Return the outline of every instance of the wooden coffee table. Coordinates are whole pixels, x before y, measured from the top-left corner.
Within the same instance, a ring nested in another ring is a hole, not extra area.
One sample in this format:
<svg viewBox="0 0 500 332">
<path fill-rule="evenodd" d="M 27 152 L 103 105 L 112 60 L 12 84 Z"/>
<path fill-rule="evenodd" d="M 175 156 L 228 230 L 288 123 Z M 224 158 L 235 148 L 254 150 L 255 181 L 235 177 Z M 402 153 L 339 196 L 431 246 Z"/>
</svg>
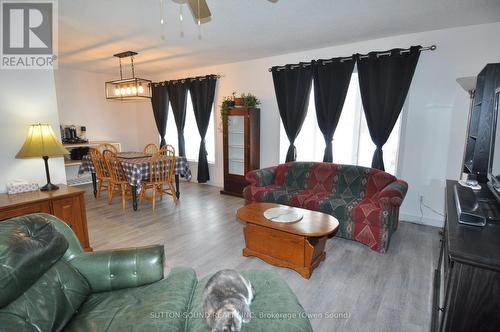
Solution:
<svg viewBox="0 0 500 332">
<path fill-rule="evenodd" d="M 244 230 L 245 243 L 246 247 L 243 250 L 243 256 L 253 256 L 258 257 L 272 265 L 294 269 L 305 278 L 309 279 L 313 269 L 326 257 L 324 250 L 328 235 L 334 233 L 338 228 L 339 224 L 336 218 L 324 213 L 297 208 L 303 215 L 302 219 L 293 223 L 282 223 L 270 221 L 264 217 L 264 211 L 270 208 L 284 206 L 279 204 L 269 203 L 253 203 L 237 209 L 237 217 L 246 223 Z"/>
</svg>

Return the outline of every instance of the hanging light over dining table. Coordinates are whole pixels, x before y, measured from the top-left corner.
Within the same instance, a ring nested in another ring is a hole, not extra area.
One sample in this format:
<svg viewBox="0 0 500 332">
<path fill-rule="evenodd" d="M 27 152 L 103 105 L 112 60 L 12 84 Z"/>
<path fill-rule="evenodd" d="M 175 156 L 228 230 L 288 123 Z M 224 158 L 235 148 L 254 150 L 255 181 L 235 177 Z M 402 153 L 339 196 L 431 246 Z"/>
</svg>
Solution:
<svg viewBox="0 0 500 332">
<path fill-rule="evenodd" d="M 131 51 L 126 51 L 113 55 L 119 58 L 120 74 L 120 79 L 111 81 L 105 82 L 105 87 L 106 99 L 110 100 L 125 101 L 131 101 L 146 100 L 151 98 L 151 80 L 135 77 L 134 58 L 138 53 Z M 123 58 L 130 58 L 131 71 L 132 77 L 128 78 L 123 78 L 122 61 Z"/>
</svg>

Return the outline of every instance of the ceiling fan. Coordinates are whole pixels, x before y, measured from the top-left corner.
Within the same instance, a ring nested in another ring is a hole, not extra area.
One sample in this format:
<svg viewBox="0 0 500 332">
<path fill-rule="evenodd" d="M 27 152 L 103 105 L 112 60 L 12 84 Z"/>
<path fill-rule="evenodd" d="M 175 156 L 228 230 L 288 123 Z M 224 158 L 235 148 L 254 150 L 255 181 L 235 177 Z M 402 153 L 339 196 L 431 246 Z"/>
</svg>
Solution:
<svg viewBox="0 0 500 332">
<path fill-rule="evenodd" d="M 187 4 L 195 21 L 195 23 L 199 24 L 208 22 L 211 18 L 211 13 L 206 1 L 207 0 L 171 0 L 174 2 L 181 5 Z"/>
<path fill-rule="evenodd" d="M 207 0 L 171 0 L 175 3 L 179 4 L 179 11 L 180 33 L 181 37 L 185 36 L 184 35 L 183 28 L 183 13 L 182 9 L 183 5 L 187 4 L 190 10 L 194 20 L 198 27 L 198 39 L 201 39 L 201 24 L 211 21 L 211 12 L 206 1 Z M 160 0 L 160 23 L 162 28 L 161 39 L 164 40 L 165 38 L 164 26 L 165 24 L 165 5 L 164 0 Z M 272 3 L 276 3 L 280 0 L 267 0 Z"/>
<path fill-rule="evenodd" d="M 197 24 L 209 22 L 211 18 L 211 13 L 206 0 L 171 0 L 179 5 L 188 4 L 188 6 L 194 19 Z M 278 2 L 278 0 L 267 0 L 270 2 L 274 3 Z"/>
</svg>

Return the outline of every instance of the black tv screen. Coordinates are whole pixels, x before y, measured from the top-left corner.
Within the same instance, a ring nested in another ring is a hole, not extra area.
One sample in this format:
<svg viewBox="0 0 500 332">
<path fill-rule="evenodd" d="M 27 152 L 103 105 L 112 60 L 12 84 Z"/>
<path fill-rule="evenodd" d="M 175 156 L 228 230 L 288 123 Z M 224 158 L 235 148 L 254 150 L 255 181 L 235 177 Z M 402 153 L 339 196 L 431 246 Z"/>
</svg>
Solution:
<svg viewBox="0 0 500 332">
<path fill-rule="evenodd" d="M 491 147 L 489 159 L 488 178 L 488 186 L 491 190 L 500 203 L 500 113 L 499 115 L 500 107 L 499 105 L 500 101 L 500 87 L 495 91 L 494 108 L 494 119 L 492 135 Z"/>
</svg>

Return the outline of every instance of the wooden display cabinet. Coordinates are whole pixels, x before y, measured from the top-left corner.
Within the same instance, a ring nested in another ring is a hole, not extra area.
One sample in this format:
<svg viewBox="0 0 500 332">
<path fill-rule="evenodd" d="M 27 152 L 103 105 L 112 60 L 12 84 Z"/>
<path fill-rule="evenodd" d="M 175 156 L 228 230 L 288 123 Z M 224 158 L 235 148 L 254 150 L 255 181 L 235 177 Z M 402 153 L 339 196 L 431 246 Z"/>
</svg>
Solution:
<svg viewBox="0 0 500 332">
<path fill-rule="evenodd" d="M 223 142 L 224 164 L 224 188 L 220 193 L 242 197 L 243 188 L 249 184 L 245 179 L 245 174 L 250 171 L 260 168 L 260 109 L 256 108 L 236 107 L 229 109 L 227 116 L 223 120 Z"/>
</svg>

